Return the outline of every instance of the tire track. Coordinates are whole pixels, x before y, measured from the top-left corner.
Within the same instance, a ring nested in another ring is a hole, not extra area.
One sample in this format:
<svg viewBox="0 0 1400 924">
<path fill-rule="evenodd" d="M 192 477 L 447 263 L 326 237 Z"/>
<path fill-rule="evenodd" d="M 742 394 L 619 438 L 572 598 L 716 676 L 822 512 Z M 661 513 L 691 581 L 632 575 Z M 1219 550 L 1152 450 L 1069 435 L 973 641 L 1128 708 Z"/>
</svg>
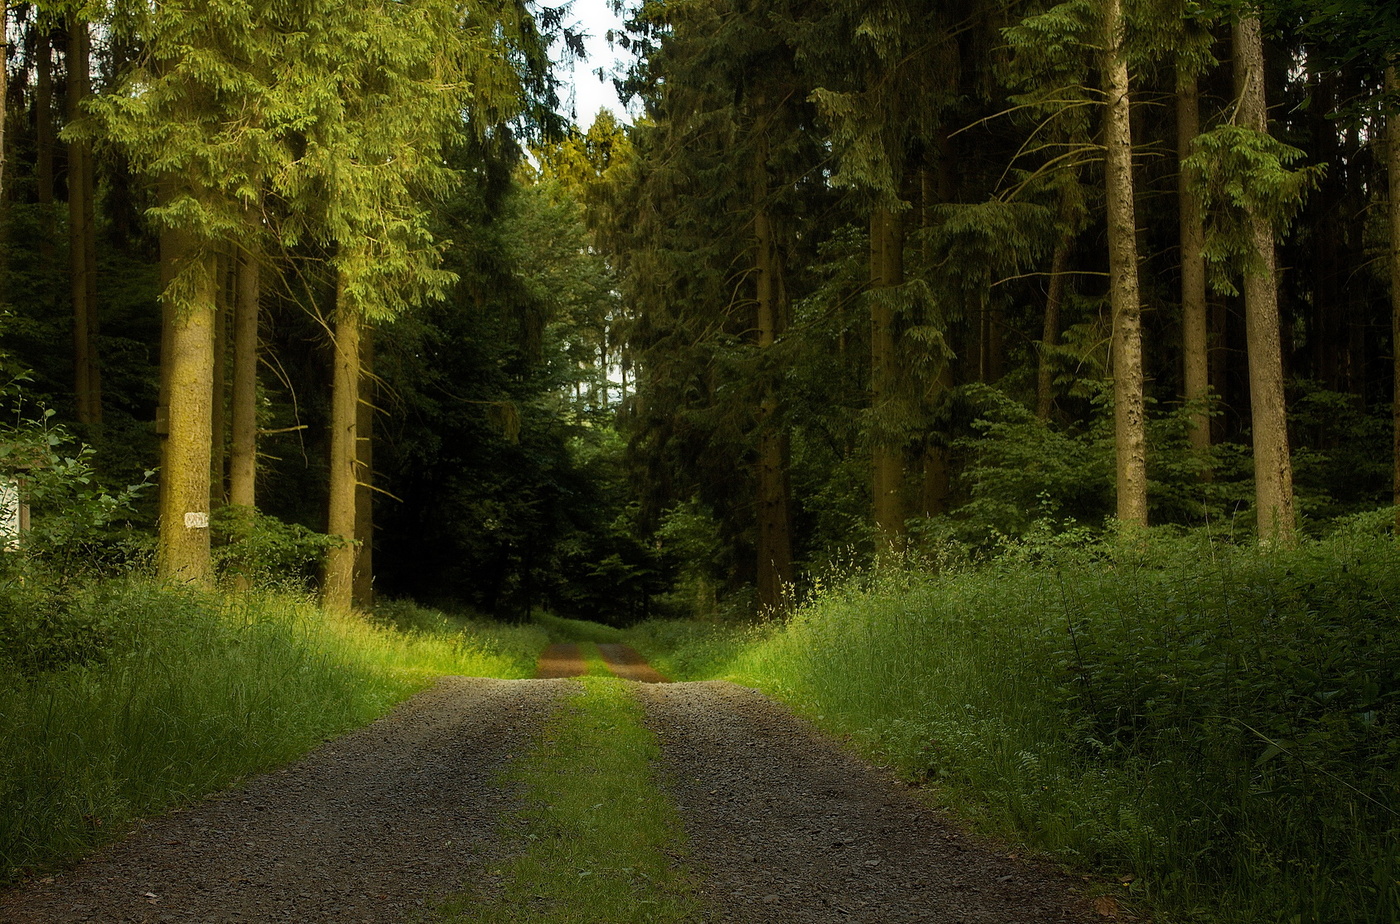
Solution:
<svg viewBox="0 0 1400 924">
<path fill-rule="evenodd" d="M 481 865 L 496 856 L 498 821 L 515 808 L 519 795 L 495 785 L 504 765 L 524 749 L 571 685 L 563 680 L 510 681 L 448 677 L 373 724 L 322 746 L 297 764 L 252 779 L 243 786 L 142 826 L 137 832 L 63 874 L 34 881 L 0 899 L 0 920 L 10 924 L 70 924 L 87 921 L 117 924 L 193 921 L 203 924 L 286 921 L 302 924 L 395 924 L 412 919 L 480 873 Z"/>
</svg>

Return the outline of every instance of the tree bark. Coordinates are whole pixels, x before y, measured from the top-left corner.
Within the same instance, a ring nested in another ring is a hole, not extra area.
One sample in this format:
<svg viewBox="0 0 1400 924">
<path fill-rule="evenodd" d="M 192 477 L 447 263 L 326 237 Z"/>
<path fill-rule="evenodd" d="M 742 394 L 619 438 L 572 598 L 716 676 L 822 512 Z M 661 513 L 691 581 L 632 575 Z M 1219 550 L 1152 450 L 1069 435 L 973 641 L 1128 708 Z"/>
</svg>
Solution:
<svg viewBox="0 0 1400 924">
<path fill-rule="evenodd" d="M 1207 406 L 1209 394 L 1209 362 L 1208 311 L 1206 281 L 1204 211 L 1195 184 L 1197 177 L 1185 164 L 1195 138 L 1199 135 L 1199 89 L 1197 76 L 1179 70 L 1176 90 L 1179 222 L 1184 399 L 1195 408 L 1191 413 L 1188 437 L 1192 450 L 1204 456 L 1211 447 L 1210 417 Z"/>
<path fill-rule="evenodd" d="M 1389 191 L 1391 300 L 1392 306 L 1393 403 L 1393 437 L 1394 461 L 1393 502 L 1396 507 L 1396 534 L 1400 536 L 1400 110 L 1400 106 L 1394 106 L 1387 114 L 1386 124 L 1388 155 L 1387 159 Z M 1400 94 L 1400 68 L 1392 64 L 1386 69 L 1386 86 L 1391 93 Z"/>
<path fill-rule="evenodd" d="M 1039 420 L 1048 422 L 1053 404 L 1053 371 L 1050 359 L 1050 351 L 1058 345 L 1069 255 L 1074 241 L 1074 234 L 1067 228 L 1062 233 L 1053 251 L 1050 277 L 1048 281 L 1037 375 L 1036 402 L 1036 415 Z"/>
<path fill-rule="evenodd" d="M 233 324 L 230 461 L 229 468 L 229 504 L 251 508 L 256 507 L 257 396 L 258 337 L 260 300 L 260 260 L 258 254 L 250 251 L 245 253 L 239 261 Z"/>
<path fill-rule="evenodd" d="M 189 583 L 208 583 L 211 577 L 209 518 L 213 337 L 215 303 L 213 262 L 206 259 L 186 268 L 188 275 L 187 301 L 178 301 L 168 288 L 163 298 L 163 344 L 169 348 L 162 358 L 162 371 L 167 391 L 167 435 L 164 443 L 158 543 L 158 572 L 162 578 Z M 171 261 L 164 273 L 171 278 L 182 264 L 194 257 L 192 241 L 185 235 L 169 231 L 163 236 L 162 262 Z"/>
<path fill-rule="evenodd" d="M 1251 213 L 1248 217 L 1255 255 L 1253 265 L 1245 267 L 1243 274 L 1257 516 L 1260 541 L 1265 544 L 1291 544 L 1296 536 L 1291 461 L 1288 443 L 1273 231 L 1266 216 Z M 1234 24 L 1234 70 L 1238 100 L 1237 117 L 1241 125 L 1266 134 L 1267 113 L 1264 89 L 1264 60 L 1260 20 L 1245 16 Z"/>
<path fill-rule="evenodd" d="M 905 534 L 903 494 L 903 451 L 891 434 L 899 370 L 892 303 L 884 291 L 903 283 L 902 230 L 899 216 L 884 207 L 876 207 L 871 214 L 871 399 L 874 437 L 872 443 L 874 517 L 879 553 L 902 551 Z"/>
<path fill-rule="evenodd" d="M 791 529 L 788 472 L 789 438 L 779 418 L 779 398 L 772 383 L 765 384 L 758 415 L 757 502 L 758 509 L 757 580 L 760 607 L 767 611 L 783 610 L 792 576 Z M 761 203 L 767 193 L 765 181 L 756 191 L 759 200 L 755 220 L 756 281 L 757 285 L 757 344 L 760 351 L 771 349 L 782 334 L 785 318 L 783 285 L 771 218 Z"/>
<path fill-rule="evenodd" d="M 213 400 L 211 408 L 211 508 L 216 509 L 227 503 L 228 405 L 228 354 L 230 318 L 233 310 L 233 296 L 232 285 L 236 271 L 231 253 L 221 253 L 214 259 L 217 267 L 213 363 Z"/>
<path fill-rule="evenodd" d="M 1106 161 L 1105 168 L 1109 248 L 1117 503 L 1117 518 L 1122 526 L 1147 526 L 1146 444 L 1141 332 L 1141 311 L 1138 279 L 1128 69 L 1123 40 L 1124 24 L 1120 0 L 1105 0 L 1105 23 L 1108 31 L 1104 70 L 1107 99 L 1105 126 Z"/>
<path fill-rule="evenodd" d="M 924 268 L 934 263 L 931 238 L 935 202 L 951 203 L 955 196 L 955 178 L 952 166 L 954 151 L 947 129 L 943 127 L 939 130 L 936 149 L 938 161 L 936 171 L 925 167 L 920 173 L 921 226 L 925 233 L 921 257 Z M 920 502 L 922 514 L 927 517 L 946 515 L 951 505 L 952 464 L 949 432 L 937 436 L 931 432 L 926 435 L 922 463 Z M 927 410 L 931 415 L 937 404 L 955 387 L 952 360 L 945 358 L 939 371 L 931 394 L 927 396 Z M 950 327 L 945 317 L 940 319 L 946 332 Z"/>
<path fill-rule="evenodd" d="M 340 279 L 337 289 L 337 303 L 334 316 L 332 396 L 330 424 L 328 533 L 337 543 L 328 550 L 322 590 L 322 603 L 329 610 L 348 612 L 352 604 L 356 530 L 356 457 L 358 438 L 358 407 L 359 403 L 361 319 L 356 311 L 345 304 L 343 283 Z"/>
<path fill-rule="evenodd" d="M 4 34 L 7 26 L 7 19 L 0 18 L 0 202 L 4 202 L 8 198 L 3 195 L 4 187 L 4 172 L 6 165 L 6 153 L 4 124 L 5 120 L 3 116 L 5 108 L 4 104 L 8 97 L 8 44 Z M 0 17 L 7 16 L 7 10 L 0 10 Z"/>
<path fill-rule="evenodd" d="M 73 313 L 76 416 L 81 424 L 100 424 L 102 416 L 100 378 L 97 347 L 98 325 L 96 298 L 96 258 L 94 204 L 95 183 L 91 147 L 80 139 L 69 144 L 68 185 L 71 300 Z M 82 103 L 90 93 L 89 57 L 90 41 L 87 24 L 73 16 L 69 21 L 68 63 L 68 117 L 71 124 L 82 118 Z"/>
<path fill-rule="evenodd" d="M 355 521 L 357 541 L 353 580 L 352 597 L 356 605 L 368 609 L 374 605 L 373 558 L 374 533 L 373 454 L 373 425 L 375 409 L 374 342 L 372 329 L 364 329 L 361 334 L 360 351 L 360 392 L 357 408 L 356 461 L 356 510 Z"/>
<path fill-rule="evenodd" d="M 53 206 L 55 186 L 55 133 L 53 115 L 53 78 L 52 31 L 46 28 L 38 28 L 36 32 L 36 87 L 35 104 L 36 158 L 35 172 L 37 201 L 40 207 L 40 227 L 39 254 L 42 267 L 51 268 L 54 262 L 54 223 Z"/>
</svg>

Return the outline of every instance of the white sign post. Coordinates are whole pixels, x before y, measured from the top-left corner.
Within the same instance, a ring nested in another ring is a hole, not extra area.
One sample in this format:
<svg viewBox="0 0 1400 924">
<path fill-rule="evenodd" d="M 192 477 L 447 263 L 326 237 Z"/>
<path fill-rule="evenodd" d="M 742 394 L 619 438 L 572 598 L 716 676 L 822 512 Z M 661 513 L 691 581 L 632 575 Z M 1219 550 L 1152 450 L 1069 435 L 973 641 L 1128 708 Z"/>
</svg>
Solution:
<svg viewBox="0 0 1400 924">
<path fill-rule="evenodd" d="M 13 551 L 19 548 L 22 525 L 21 508 L 21 501 L 18 481 L 12 477 L 0 475 L 0 548 L 6 551 Z"/>
</svg>

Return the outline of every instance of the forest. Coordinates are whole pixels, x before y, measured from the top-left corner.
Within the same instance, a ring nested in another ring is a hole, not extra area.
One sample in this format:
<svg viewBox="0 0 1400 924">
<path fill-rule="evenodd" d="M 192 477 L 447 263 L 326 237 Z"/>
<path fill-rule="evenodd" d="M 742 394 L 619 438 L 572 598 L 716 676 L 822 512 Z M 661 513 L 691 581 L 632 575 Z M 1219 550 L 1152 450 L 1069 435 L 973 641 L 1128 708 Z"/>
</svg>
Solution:
<svg viewBox="0 0 1400 924">
<path fill-rule="evenodd" d="M 0 89 L 0 669 L 14 686 L 113 657 L 141 633 L 118 625 L 132 576 L 229 600 L 270 591 L 314 599 L 319 612 L 438 632 L 427 606 L 522 642 L 543 617 L 623 629 L 676 677 L 742 676 L 887 757 L 911 777 L 970 789 L 995 828 L 1050 830 L 1048 848 L 1119 871 L 1192 921 L 1208 888 L 1240 891 L 1238 920 L 1400 920 L 1395 721 L 1400 720 L 1395 531 L 1400 505 L 1400 8 L 1386 0 L 618 0 L 616 87 L 632 113 L 562 113 L 559 62 L 582 54 L 581 26 L 567 7 L 526 0 L 202 0 L 136 5 L 38 1 L 7 5 Z M 1195 847 L 1164 841 L 1143 800 L 1190 786 L 1162 769 L 1183 745 L 1220 772 L 1191 797 Z M 918 667 L 872 669 L 845 707 L 811 677 L 858 670 L 795 653 L 800 643 L 849 651 L 858 628 L 869 659 Z M 973 710 L 972 678 L 1015 677 L 1028 664 L 1045 670 L 1016 703 L 957 723 L 928 710 Z M 1059 771 L 1084 801 L 1121 792 L 1101 831 L 1054 829 L 1089 804 L 1030 798 Z M 1019 734 L 1054 713 L 1057 767 Z M 924 643 L 971 672 L 949 687 Z"/>
<path fill-rule="evenodd" d="M 13 414 L 5 469 L 27 485 L 34 544 L 120 567 L 138 559 L 184 581 L 295 567 L 339 609 L 384 592 L 519 618 L 536 605 L 614 623 L 654 614 L 781 609 L 832 562 L 957 547 L 983 551 L 1028 532 L 1206 526 L 1284 546 L 1340 517 L 1388 505 L 1394 492 L 1394 159 L 1384 116 L 1393 106 L 1396 17 L 1388 4 L 1284 2 L 1256 8 L 1146 1 L 1135 4 L 642 3 L 615 39 L 636 61 L 616 82 L 642 115 L 630 126 L 603 110 L 586 130 L 561 117 L 550 58 L 579 43 L 564 10 L 525 4 L 133 10 L 15 7 L 6 75 L 4 346 Z"/>
</svg>

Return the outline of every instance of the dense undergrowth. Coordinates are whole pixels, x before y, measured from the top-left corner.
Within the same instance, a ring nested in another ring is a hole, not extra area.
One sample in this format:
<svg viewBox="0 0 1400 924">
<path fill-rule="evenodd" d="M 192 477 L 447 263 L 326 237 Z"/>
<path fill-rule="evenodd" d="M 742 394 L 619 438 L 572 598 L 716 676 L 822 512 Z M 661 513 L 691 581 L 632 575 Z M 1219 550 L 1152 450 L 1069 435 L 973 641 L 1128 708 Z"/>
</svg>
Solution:
<svg viewBox="0 0 1400 924">
<path fill-rule="evenodd" d="M 1400 920 L 1400 556 L 1379 513 L 1295 550 L 1263 551 L 1218 544 L 1203 535 L 1116 543 L 1019 545 L 990 563 L 935 571 L 913 568 L 853 576 L 820 590 L 790 618 L 741 629 L 694 623 L 650 622 L 637 628 L 633 641 L 662 670 L 681 679 L 724 677 L 762 688 L 920 782 L 992 831 L 1014 832 L 1045 850 L 1113 876 L 1125 898 L 1144 900 L 1167 920 L 1235 922 L 1384 922 Z"/>
<path fill-rule="evenodd" d="M 387 606 L 377 624 L 358 617 L 330 617 L 300 595 L 264 593 L 223 597 L 131 579 L 84 582 L 50 580 L 32 569 L 0 579 L 0 824 L 0 885 L 28 871 L 63 862 L 121 833 L 135 820 L 223 787 L 241 777 L 298 756 L 324 738 L 368 722 L 442 674 L 530 677 L 545 634 L 536 627 L 503 627 L 454 619 L 408 605 Z"/>
</svg>

